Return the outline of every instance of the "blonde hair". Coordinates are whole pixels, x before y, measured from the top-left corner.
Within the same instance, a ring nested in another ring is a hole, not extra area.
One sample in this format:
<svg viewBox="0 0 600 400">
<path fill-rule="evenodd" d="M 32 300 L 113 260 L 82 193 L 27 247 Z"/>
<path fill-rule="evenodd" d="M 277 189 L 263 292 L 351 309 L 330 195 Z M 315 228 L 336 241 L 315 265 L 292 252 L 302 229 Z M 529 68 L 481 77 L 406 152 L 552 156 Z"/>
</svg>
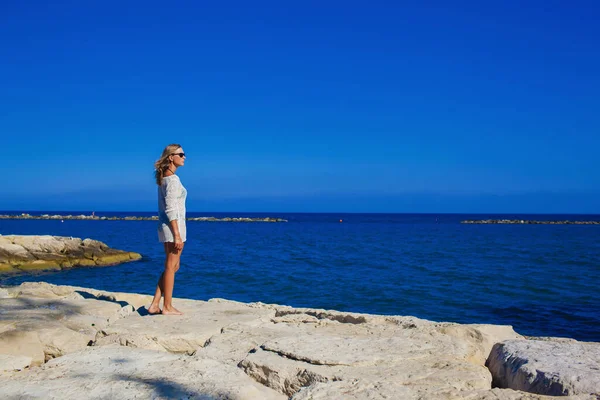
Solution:
<svg viewBox="0 0 600 400">
<path fill-rule="evenodd" d="M 181 145 L 177 144 L 168 144 L 163 151 L 161 156 L 154 164 L 155 171 L 154 173 L 157 185 L 161 185 L 166 170 L 170 167 L 171 161 L 169 157 L 178 149 L 182 147 Z"/>
</svg>

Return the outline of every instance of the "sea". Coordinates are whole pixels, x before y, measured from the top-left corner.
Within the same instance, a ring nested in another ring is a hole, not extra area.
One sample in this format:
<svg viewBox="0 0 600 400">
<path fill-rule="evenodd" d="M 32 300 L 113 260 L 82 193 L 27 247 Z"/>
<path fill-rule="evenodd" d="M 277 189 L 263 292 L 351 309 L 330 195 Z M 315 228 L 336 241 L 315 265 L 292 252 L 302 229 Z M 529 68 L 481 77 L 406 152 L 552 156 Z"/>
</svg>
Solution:
<svg viewBox="0 0 600 400">
<path fill-rule="evenodd" d="M 600 341 L 600 225 L 473 225 L 460 222 L 469 219 L 568 220 L 600 221 L 600 215 L 388 214 L 304 213 L 204 213 L 188 213 L 188 217 L 281 217 L 289 222 L 187 222 L 187 237 L 175 283 L 174 296 L 200 300 L 215 298 L 374 314 L 410 316 L 436 321 L 510 325 L 521 335 L 564 337 L 585 341 Z M 16 285 L 28 281 L 43 281 L 55 284 L 80 286 L 109 291 L 153 294 L 164 265 L 164 249 L 157 236 L 157 221 L 45 220 L 0 220 L 0 234 L 45 235 L 69 236 L 99 240 L 114 248 L 142 253 L 142 260 L 109 267 L 87 267 L 17 276 L 0 276 L 0 285 Z M 96 212 L 95 216 L 151 216 L 155 213 Z M 30 212 L 30 214 L 90 215 L 92 211 Z"/>
</svg>

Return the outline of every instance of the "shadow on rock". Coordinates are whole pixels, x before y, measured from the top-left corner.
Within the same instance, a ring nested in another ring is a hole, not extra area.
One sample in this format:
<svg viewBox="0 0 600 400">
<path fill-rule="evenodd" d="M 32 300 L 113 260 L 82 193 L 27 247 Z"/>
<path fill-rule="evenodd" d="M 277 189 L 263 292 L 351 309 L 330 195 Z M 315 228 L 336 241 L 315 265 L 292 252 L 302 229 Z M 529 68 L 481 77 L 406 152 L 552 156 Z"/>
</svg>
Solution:
<svg viewBox="0 0 600 400">
<path fill-rule="evenodd" d="M 85 299 L 93 299 L 103 301 L 111 302 L 117 304 L 119 304 L 122 308 L 130 304 L 125 301 L 117 301 L 113 296 L 100 294 L 98 295 L 94 295 L 88 292 L 77 290 L 74 292 L 80 295 Z"/>
<path fill-rule="evenodd" d="M 114 378 L 117 380 L 131 382 L 148 386 L 153 391 L 152 398 L 169 399 L 188 399 L 207 400 L 228 399 L 231 398 L 224 393 L 215 394 L 211 395 L 200 393 L 181 384 L 164 379 L 141 378 L 129 375 L 119 375 Z"/>
<path fill-rule="evenodd" d="M 0 315 L 0 320 L 22 320 L 25 312 L 28 322 L 35 321 L 46 321 L 54 316 L 58 319 L 66 316 L 66 317 L 81 313 L 84 307 L 80 305 L 66 303 L 61 299 L 28 298 L 26 297 L 16 297 L 14 298 L 0 299 L 1 310 Z"/>
</svg>

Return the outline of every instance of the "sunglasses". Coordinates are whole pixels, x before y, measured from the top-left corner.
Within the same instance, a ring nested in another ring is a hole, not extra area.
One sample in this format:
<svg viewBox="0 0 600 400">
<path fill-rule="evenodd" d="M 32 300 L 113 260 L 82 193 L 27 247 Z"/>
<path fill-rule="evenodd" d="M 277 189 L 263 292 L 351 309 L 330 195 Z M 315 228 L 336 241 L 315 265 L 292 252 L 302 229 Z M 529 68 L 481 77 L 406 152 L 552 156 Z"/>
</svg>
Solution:
<svg viewBox="0 0 600 400">
<path fill-rule="evenodd" d="M 182 158 L 185 157 L 185 153 L 174 153 L 171 155 L 177 155 Z"/>
</svg>

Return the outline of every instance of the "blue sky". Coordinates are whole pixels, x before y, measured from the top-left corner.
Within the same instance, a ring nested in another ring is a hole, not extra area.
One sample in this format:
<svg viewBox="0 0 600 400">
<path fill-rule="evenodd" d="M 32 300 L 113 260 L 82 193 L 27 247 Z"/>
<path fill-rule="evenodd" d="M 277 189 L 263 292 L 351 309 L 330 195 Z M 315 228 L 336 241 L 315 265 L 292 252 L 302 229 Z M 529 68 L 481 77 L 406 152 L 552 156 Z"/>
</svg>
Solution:
<svg viewBox="0 0 600 400">
<path fill-rule="evenodd" d="M 202 2 L 131 2 L 95 1 L 27 2 L 5 1 L 0 4 L 0 128 L 7 183 L 0 188 L 0 210 L 92 210 L 155 211 L 156 191 L 151 168 L 166 143 L 181 142 L 188 157 L 186 166 L 178 172 L 189 193 L 189 211 L 406 212 L 519 212 L 600 213 L 600 7 L 593 1 L 464 2 L 349 2 L 227 2 L 219 5 Z"/>
</svg>

